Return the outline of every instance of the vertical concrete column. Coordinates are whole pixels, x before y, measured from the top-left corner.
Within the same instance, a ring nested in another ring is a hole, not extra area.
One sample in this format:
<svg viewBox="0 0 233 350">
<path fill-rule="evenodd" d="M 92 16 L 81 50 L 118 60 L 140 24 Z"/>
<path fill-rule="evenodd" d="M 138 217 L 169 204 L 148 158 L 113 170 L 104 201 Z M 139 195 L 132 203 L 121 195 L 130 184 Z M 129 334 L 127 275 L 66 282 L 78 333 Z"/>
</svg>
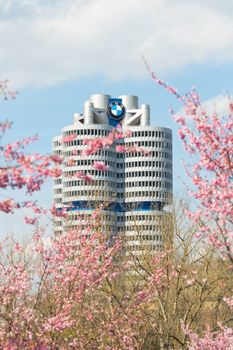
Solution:
<svg viewBox="0 0 233 350">
<path fill-rule="evenodd" d="M 150 106 L 147 104 L 142 104 L 141 107 L 142 112 L 141 121 L 141 125 L 144 126 L 149 126 L 150 124 Z"/>
<path fill-rule="evenodd" d="M 108 105 L 110 96 L 105 94 L 95 94 L 90 96 L 90 102 L 92 102 L 95 109 L 101 109 L 106 110 Z"/>
<path fill-rule="evenodd" d="M 94 120 L 93 113 L 93 102 L 92 104 L 89 100 L 85 102 L 84 107 L 84 121 L 85 125 L 89 125 L 93 124 Z"/>
</svg>

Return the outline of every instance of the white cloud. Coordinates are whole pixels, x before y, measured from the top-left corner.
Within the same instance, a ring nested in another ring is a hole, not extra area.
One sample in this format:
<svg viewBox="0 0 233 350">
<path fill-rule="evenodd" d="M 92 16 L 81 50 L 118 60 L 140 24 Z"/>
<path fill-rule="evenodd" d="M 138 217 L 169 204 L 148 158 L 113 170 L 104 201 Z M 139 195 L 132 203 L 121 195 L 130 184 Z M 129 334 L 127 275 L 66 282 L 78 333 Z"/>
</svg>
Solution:
<svg viewBox="0 0 233 350">
<path fill-rule="evenodd" d="M 209 115 L 211 115 L 215 112 L 220 116 L 228 115 L 229 113 L 229 96 L 225 95 L 219 95 L 208 100 L 204 101 L 202 105 Z M 230 99 L 232 99 L 232 96 L 230 96 Z"/>
<path fill-rule="evenodd" d="M 120 79 L 132 76 L 141 77 L 146 73 L 140 58 L 140 52 L 144 54 L 159 73 L 179 68 L 190 63 L 197 63 L 208 62 L 212 63 L 233 62 L 233 5 L 228 0 L 216 1 L 198 0 L 194 2 L 182 0 L 37 0 L 0 0 L 0 76 L 12 79 L 18 86 L 37 85 L 48 85 L 93 74 L 102 74 L 112 79 Z"/>
<path fill-rule="evenodd" d="M 218 95 L 213 97 L 207 100 L 201 101 L 201 108 L 204 109 L 208 116 L 212 116 L 214 112 L 215 114 L 216 112 L 219 117 L 223 117 L 229 115 L 229 102 L 233 100 L 233 96 L 228 94 L 222 95 L 224 94 L 220 94 Z M 191 116 L 190 119 L 185 113 L 184 107 L 177 111 L 175 115 L 179 116 L 181 115 L 186 116 L 186 121 L 191 123 L 190 125 L 192 124 L 192 120 Z"/>
</svg>

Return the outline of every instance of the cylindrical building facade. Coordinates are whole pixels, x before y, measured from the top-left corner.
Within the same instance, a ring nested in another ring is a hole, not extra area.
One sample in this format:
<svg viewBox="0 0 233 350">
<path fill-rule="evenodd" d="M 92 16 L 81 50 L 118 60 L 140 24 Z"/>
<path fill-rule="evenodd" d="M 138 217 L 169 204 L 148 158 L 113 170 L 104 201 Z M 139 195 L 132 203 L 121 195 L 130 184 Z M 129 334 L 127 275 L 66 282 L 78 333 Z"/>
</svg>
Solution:
<svg viewBox="0 0 233 350">
<path fill-rule="evenodd" d="M 64 222 L 61 218 L 56 219 L 54 226 L 55 234 L 60 234 L 70 228 L 74 228 L 80 220 L 80 213 L 87 217 L 100 203 L 105 203 L 104 218 L 104 229 L 114 234 L 121 233 L 125 238 L 127 252 L 140 252 L 145 246 L 154 251 L 161 249 L 163 243 L 163 239 L 157 219 L 162 215 L 166 215 L 163 208 L 170 203 L 172 198 L 172 133 L 170 129 L 150 126 L 150 110 L 149 105 L 142 105 L 138 108 L 138 96 L 121 96 L 117 98 L 112 98 L 108 95 L 92 95 L 89 100 L 84 103 L 84 114 L 76 113 L 74 117 L 74 124 L 63 128 L 60 136 L 53 138 L 53 153 L 64 156 L 64 161 L 62 165 L 62 176 L 54 181 L 54 196 L 55 206 L 59 209 L 64 207 L 68 208 L 69 219 Z M 121 123 L 124 131 L 130 131 L 129 136 L 115 142 L 112 147 L 103 149 L 93 155 L 83 156 L 82 151 L 86 146 L 82 144 L 84 139 L 105 138 L 116 126 Z M 97 170 L 92 167 L 95 161 L 104 162 L 109 168 L 105 171 Z M 77 177 L 77 173 L 92 176 L 92 181 L 87 182 Z M 129 150 L 124 153 L 116 152 L 116 147 L 119 143 Z M 72 140 L 63 143 L 71 134 L 73 136 Z"/>
</svg>

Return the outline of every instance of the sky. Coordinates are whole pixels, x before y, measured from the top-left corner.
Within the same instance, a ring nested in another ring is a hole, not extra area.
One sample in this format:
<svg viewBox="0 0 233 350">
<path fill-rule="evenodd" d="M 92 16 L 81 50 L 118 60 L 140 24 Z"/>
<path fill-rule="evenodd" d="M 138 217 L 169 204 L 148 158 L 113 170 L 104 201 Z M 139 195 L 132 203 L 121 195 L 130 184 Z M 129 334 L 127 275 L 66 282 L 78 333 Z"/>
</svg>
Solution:
<svg viewBox="0 0 233 350">
<path fill-rule="evenodd" d="M 16 101 L 0 102 L 0 114 L 2 120 L 9 119 L 15 123 L 7 137 L 6 142 L 35 134 L 39 134 L 39 140 L 32 148 L 45 154 L 51 151 L 51 138 L 59 134 L 62 127 L 71 124 L 74 112 L 82 112 L 84 101 L 93 93 L 106 93 L 115 97 L 126 94 L 138 95 L 141 103 L 148 103 L 151 107 L 151 124 L 173 128 L 174 195 L 184 192 L 183 182 L 187 180 L 180 161 L 186 157 L 177 135 L 177 128 L 167 112 L 171 104 L 178 112 L 182 108 L 175 100 L 152 81 L 141 59 L 141 53 L 145 56 L 151 67 L 161 78 L 177 88 L 182 94 L 195 85 L 209 109 L 213 106 L 220 111 L 226 107 L 225 95 L 232 94 L 233 62 L 233 4 L 231 0 L 147 0 L 0 0 L 0 79 L 10 79 L 10 87 L 19 91 Z M 19 224 L 19 214 L 6 216 L 0 214 L 1 234 L 12 231 L 22 235 L 29 229 Z M 49 205 L 52 199 L 52 188 L 50 182 L 38 196 L 42 204 Z"/>
</svg>

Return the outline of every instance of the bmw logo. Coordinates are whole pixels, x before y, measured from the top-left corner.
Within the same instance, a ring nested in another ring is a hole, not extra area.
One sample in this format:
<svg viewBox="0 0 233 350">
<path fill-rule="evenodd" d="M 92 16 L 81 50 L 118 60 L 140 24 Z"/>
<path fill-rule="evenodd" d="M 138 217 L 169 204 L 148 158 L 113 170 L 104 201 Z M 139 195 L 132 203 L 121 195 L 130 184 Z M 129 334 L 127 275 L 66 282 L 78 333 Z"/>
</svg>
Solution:
<svg viewBox="0 0 233 350">
<path fill-rule="evenodd" d="M 119 101 L 113 101 L 109 103 L 108 108 L 108 114 L 110 117 L 111 118 L 118 121 L 119 120 L 120 120 L 124 117 L 125 113 L 125 108 L 123 104 Z"/>
</svg>

